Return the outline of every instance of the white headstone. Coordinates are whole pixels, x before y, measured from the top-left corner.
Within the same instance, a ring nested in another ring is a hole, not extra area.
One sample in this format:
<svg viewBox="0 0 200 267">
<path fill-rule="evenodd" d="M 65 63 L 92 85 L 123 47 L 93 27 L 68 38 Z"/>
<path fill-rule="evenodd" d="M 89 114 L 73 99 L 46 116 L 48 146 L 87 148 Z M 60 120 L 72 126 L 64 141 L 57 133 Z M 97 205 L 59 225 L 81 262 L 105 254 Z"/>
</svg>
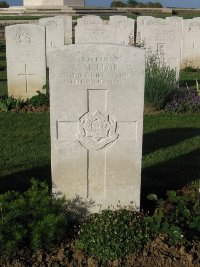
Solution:
<svg viewBox="0 0 200 267">
<path fill-rule="evenodd" d="M 95 24 L 97 25 L 78 26 L 75 27 L 75 43 L 78 44 L 82 44 L 93 43 L 97 44 L 106 43 L 115 43 L 115 38 L 116 36 L 112 26 L 108 25 L 103 25 Z"/>
<path fill-rule="evenodd" d="M 96 43 L 103 43 L 118 44 L 122 44 L 127 45 L 134 42 L 134 37 L 135 21 L 124 16 L 111 16 L 109 21 L 105 24 L 100 17 L 94 16 L 86 16 L 78 20 L 77 26 L 75 28 L 75 44 Z"/>
<path fill-rule="evenodd" d="M 162 61 L 163 59 L 167 65 L 176 70 L 179 71 L 180 67 L 181 58 L 182 36 L 182 22 L 183 22 L 182 18 L 174 18 L 158 19 L 149 17 L 151 18 L 144 20 L 142 25 L 141 20 L 142 19 L 138 18 L 139 22 L 139 34 L 137 38 L 137 43 L 141 43 L 145 48 L 149 50 L 154 54 L 158 54 Z"/>
<path fill-rule="evenodd" d="M 134 19 L 128 18 L 125 16 L 111 16 L 109 21 L 109 25 L 110 25 L 114 28 L 116 32 L 115 34 L 116 38 L 116 44 L 122 44 L 126 45 L 130 44 L 134 45 L 134 41 L 135 21 Z"/>
<path fill-rule="evenodd" d="M 39 25 L 23 24 L 19 24 L 21 25 L 6 26 L 6 46 L 7 68 L 8 90 L 8 95 L 17 98 L 21 98 L 23 99 L 30 98 L 35 95 L 37 95 L 37 91 L 44 92 L 43 87 L 46 83 L 46 69 L 45 46 L 45 28 Z"/>
<path fill-rule="evenodd" d="M 145 65 L 145 52 L 141 49 L 129 46 L 105 44 L 97 45 L 91 44 L 83 45 L 69 45 L 50 54 L 50 88 L 51 94 L 50 98 L 51 114 L 51 145 L 52 173 L 53 181 L 58 191 L 62 191 L 69 198 L 73 198 L 78 195 L 86 201 L 91 199 L 95 201 L 95 206 L 90 210 L 99 212 L 100 206 L 104 209 L 111 205 L 115 207 L 119 204 L 123 206 L 132 204 L 139 208 L 140 204 L 141 164 L 142 150 L 143 114 Z"/>
<path fill-rule="evenodd" d="M 182 68 L 189 66 L 196 68 L 200 68 L 200 18 L 198 17 L 199 18 L 188 19 L 184 20 L 183 33 L 183 43 L 182 60 L 181 64 Z"/>
<path fill-rule="evenodd" d="M 55 17 L 62 18 L 64 21 L 64 43 L 65 45 L 72 44 L 72 16 L 62 15 L 57 16 Z"/>
<path fill-rule="evenodd" d="M 50 52 L 57 48 L 60 48 L 64 46 L 64 38 L 65 34 L 64 29 L 64 22 L 63 18 L 53 17 L 47 17 L 49 18 L 45 18 L 39 19 L 39 24 L 46 27 L 46 49 L 47 65 L 48 67 L 48 56 Z"/>
<path fill-rule="evenodd" d="M 99 24 L 101 25 L 102 24 L 102 20 L 99 16 L 93 15 L 87 15 L 85 16 L 81 17 L 83 18 L 78 18 L 77 21 L 77 26 L 82 26 L 95 25 L 99 25 Z"/>
</svg>

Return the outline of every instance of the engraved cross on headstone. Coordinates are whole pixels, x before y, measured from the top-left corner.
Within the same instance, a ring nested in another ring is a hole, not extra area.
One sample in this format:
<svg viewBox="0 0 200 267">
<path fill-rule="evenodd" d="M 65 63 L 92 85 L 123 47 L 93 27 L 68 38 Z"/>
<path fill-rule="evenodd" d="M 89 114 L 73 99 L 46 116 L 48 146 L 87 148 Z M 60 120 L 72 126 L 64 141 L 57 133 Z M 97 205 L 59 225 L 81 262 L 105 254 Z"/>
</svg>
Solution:
<svg viewBox="0 0 200 267">
<path fill-rule="evenodd" d="M 29 79 L 28 81 L 29 76 L 33 76 L 36 74 L 29 73 L 27 69 L 27 64 L 25 64 L 25 72 L 23 73 L 18 74 L 18 76 L 25 76 L 25 82 L 26 94 L 28 91 L 28 85 Z"/>
<path fill-rule="evenodd" d="M 51 49 L 56 48 L 55 44 L 52 40 L 51 43 L 51 48 L 50 46 Z"/>
<path fill-rule="evenodd" d="M 120 136 L 118 132 L 118 124 L 122 130 L 124 127 L 130 130 L 130 128 L 135 130 L 135 136 L 137 136 L 137 121 L 119 121 L 115 122 L 113 119 L 113 114 L 107 114 L 107 96 L 108 90 L 100 89 L 87 89 L 87 108 L 86 113 L 81 116 L 78 121 L 57 121 L 57 141 L 65 141 L 68 135 L 72 141 L 75 141 L 85 148 L 87 149 L 87 198 L 95 198 L 106 199 L 107 195 L 107 150 L 110 146 L 119 140 Z M 137 143 L 137 137 L 135 141 Z M 133 136 L 134 132 L 132 132 Z"/>
</svg>

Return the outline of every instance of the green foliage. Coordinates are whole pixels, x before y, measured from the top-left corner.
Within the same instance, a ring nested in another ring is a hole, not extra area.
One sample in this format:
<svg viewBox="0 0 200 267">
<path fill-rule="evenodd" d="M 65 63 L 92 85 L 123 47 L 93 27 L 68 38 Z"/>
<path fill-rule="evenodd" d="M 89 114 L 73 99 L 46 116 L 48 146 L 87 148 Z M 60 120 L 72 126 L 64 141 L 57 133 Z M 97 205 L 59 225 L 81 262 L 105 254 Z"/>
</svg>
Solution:
<svg viewBox="0 0 200 267">
<path fill-rule="evenodd" d="M 158 110 L 159 110 L 165 107 L 166 103 L 168 102 L 172 95 L 176 86 L 176 71 L 167 66 L 166 64 L 159 59 L 158 55 L 155 55 L 151 54 L 147 57 L 146 64 L 145 89 L 145 106 L 148 107 Z"/>
<path fill-rule="evenodd" d="M 127 255 L 133 251 L 140 251 L 143 247 L 143 245 L 151 239 L 147 225 L 144 219 L 145 216 L 140 212 L 122 209 L 115 211 L 105 210 L 100 214 L 94 214 L 85 219 L 80 227 L 80 230 L 76 242 L 76 248 L 86 251 L 90 255 L 94 255 L 98 257 L 103 261 L 110 259 L 115 259 L 120 258 Z"/>
<path fill-rule="evenodd" d="M 8 8 L 9 6 L 7 2 L 5 1 L 1 1 L 0 4 L 0 8 Z"/>
<path fill-rule="evenodd" d="M 192 66 L 188 66 L 184 68 L 183 71 L 186 72 L 196 72 L 199 70 L 195 68 L 192 67 Z"/>
<path fill-rule="evenodd" d="M 22 108 L 25 104 L 25 101 L 24 101 L 20 99 L 16 99 L 12 97 L 6 97 L 8 96 L 0 98 L 0 110 L 5 111 L 9 111 L 13 109 L 18 109 Z"/>
<path fill-rule="evenodd" d="M 41 106 L 46 105 L 44 106 L 49 106 L 49 92 L 48 90 L 45 94 L 38 91 L 37 92 L 38 94 L 27 100 L 27 104 L 31 105 L 35 107 Z"/>
<path fill-rule="evenodd" d="M 182 239 L 189 240 L 189 241 L 196 238 L 198 240 L 200 233 L 200 205 L 199 190 L 200 182 L 195 182 L 190 187 L 186 187 L 181 190 L 177 191 L 167 191 L 167 200 L 158 199 L 156 203 L 157 203 L 157 207 L 154 216 L 145 218 L 152 232 L 160 231 L 162 233 L 167 235 L 169 240 L 169 244 L 176 244 Z M 148 196 L 149 199 L 152 199 L 151 196 Z"/>
<path fill-rule="evenodd" d="M 114 1 L 111 3 L 111 7 L 126 7 L 127 6 L 126 3 L 125 3 L 122 1 Z"/>
<path fill-rule="evenodd" d="M 139 2 L 136 0 L 128 0 L 127 5 L 127 6 L 131 7 L 146 8 L 162 8 L 162 4 L 159 2 L 150 2 L 150 1 L 146 3 Z"/>
<path fill-rule="evenodd" d="M 12 257 L 18 250 L 27 247 L 33 251 L 44 248 L 49 249 L 62 240 L 66 236 L 68 224 L 68 221 L 64 211 L 66 202 L 65 198 L 57 198 L 49 194 L 48 186 L 43 182 L 38 182 L 32 179 L 32 187 L 23 194 L 13 191 L 0 195 L 0 254 L 6 256 Z"/>
<path fill-rule="evenodd" d="M 21 98 L 16 99 L 12 97 L 6 97 L 8 96 L 2 97 L 0 99 L 0 110 L 5 112 L 10 111 L 14 109 L 18 111 L 22 108 L 29 105 L 36 107 L 43 106 L 49 106 L 49 92 L 48 90 L 45 94 L 38 91 L 38 94 L 29 99 L 25 100 L 19 99 Z"/>
<path fill-rule="evenodd" d="M 128 6 L 133 7 L 137 7 L 139 3 L 138 2 L 137 0 L 128 0 L 128 3 L 127 1 Z"/>
</svg>

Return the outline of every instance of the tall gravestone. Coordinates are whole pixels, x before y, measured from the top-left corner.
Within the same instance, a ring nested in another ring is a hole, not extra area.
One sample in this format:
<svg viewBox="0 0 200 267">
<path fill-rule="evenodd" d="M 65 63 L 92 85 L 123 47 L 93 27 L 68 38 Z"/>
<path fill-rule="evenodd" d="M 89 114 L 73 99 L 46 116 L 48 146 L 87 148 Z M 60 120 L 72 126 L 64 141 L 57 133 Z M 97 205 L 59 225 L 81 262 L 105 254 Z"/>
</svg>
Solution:
<svg viewBox="0 0 200 267">
<path fill-rule="evenodd" d="M 129 46 L 105 44 L 87 44 L 83 45 L 69 45 L 62 49 L 59 49 L 50 54 L 50 77 L 51 141 L 52 177 L 58 191 L 62 191 L 69 198 L 73 198 L 78 195 L 86 201 L 93 200 L 95 204 L 91 211 L 99 211 L 100 206 L 103 210 L 112 204 L 115 208 L 119 203 L 126 206 L 132 204 L 138 208 L 140 204 L 141 166 L 142 148 L 143 114 L 144 92 L 145 62 L 145 52 L 141 49 Z"/>
<path fill-rule="evenodd" d="M 184 20 L 183 25 L 183 45 L 182 60 L 181 64 L 182 68 L 189 66 L 196 68 L 200 68 L 200 18 L 198 17 L 199 18 L 188 19 Z"/>
<path fill-rule="evenodd" d="M 109 21 L 106 24 L 99 16 L 91 16 L 89 15 L 77 20 L 77 25 L 75 28 L 75 44 L 96 43 L 103 43 L 118 44 L 122 44 L 127 45 L 134 42 L 134 38 L 135 20 L 128 18 L 124 16 L 111 16 Z"/>
<path fill-rule="evenodd" d="M 138 28 L 137 43 L 143 46 L 154 54 L 157 54 L 160 58 L 162 60 L 170 67 L 179 71 L 180 68 L 181 58 L 182 38 L 183 20 L 182 18 L 174 17 L 173 18 L 159 19 L 150 17 L 150 18 L 146 17 L 143 19 L 142 17 L 138 17 Z"/>
<path fill-rule="evenodd" d="M 64 26 L 64 22 L 63 18 L 55 17 L 47 17 L 49 18 L 45 18 L 39 19 L 39 24 L 46 27 L 46 49 L 47 67 L 48 65 L 48 56 L 50 52 L 57 48 L 60 48 L 64 46 L 65 35 Z"/>
<path fill-rule="evenodd" d="M 62 15 L 58 15 L 60 16 L 56 16 L 56 18 L 62 18 L 64 22 L 64 43 L 65 45 L 72 44 L 72 16 Z"/>
<path fill-rule="evenodd" d="M 7 26 L 5 31 L 6 33 L 6 46 L 7 68 L 8 90 L 8 95 L 16 98 L 20 98 L 25 99 L 30 98 L 35 95 L 37 95 L 37 91 L 43 91 L 43 87 L 46 83 L 46 69 L 45 46 L 45 29 L 43 26 L 27 24 L 21 24 L 19 25 Z"/>
</svg>

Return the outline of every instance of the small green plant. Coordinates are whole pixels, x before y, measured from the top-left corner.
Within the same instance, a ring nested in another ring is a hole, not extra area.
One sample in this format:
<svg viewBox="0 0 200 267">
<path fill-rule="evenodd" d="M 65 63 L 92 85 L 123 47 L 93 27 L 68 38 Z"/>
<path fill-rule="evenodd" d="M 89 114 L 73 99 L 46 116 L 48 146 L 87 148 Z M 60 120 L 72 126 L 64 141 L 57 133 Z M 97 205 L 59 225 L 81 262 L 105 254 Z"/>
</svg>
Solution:
<svg viewBox="0 0 200 267">
<path fill-rule="evenodd" d="M 188 66 L 184 68 L 183 71 L 186 72 L 196 72 L 199 70 L 191 66 Z"/>
<path fill-rule="evenodd" d="M 5 97 L 1 97 L 0 100 L 0 110 L 5 111 L 9 111 L 13 109 L 18 109 L 22 108 L 25 104 L 25 101 L 20 99 L 16 99 L 12 97 L 7 97 L 7 96 Z"/>
<path fill-rule="evenodd" d="M 193 183 L 190 187 L 186 187 L 181 190 L 175 191 L 167 191 L 167 200 L 158 199 L 156 195 L 152 194 L 148 195 L 148 199 L 151 200 L 156 201 L 157 205 L 154 216 L 150 217 L 146 217 L 146 221 L 149 225 L 151 231 L 155 233 L 159 231 L 160 232 L 167 235 L 170 244 L 176 244 L 182 239 L 189 241 L 193 239 L 198 239 L 200 234 L 200 197 L 199 195 L 200 181 Z"/>
<path fill-rule="evenodd" d="M 68 220 L 65 214 L 65 207 L 66 201 L 64 197 L 58 198 L 50 195 L 48 187 L 44 182 L 38 182 L 32 179 L 32 185 L 30 189 L 23 193 L 14 192 L 10 192 L 0 195 L 0 255 L 12 257 L 19 250 L 25 247 L 30 249 L 31 251 L 35 251 L 38 249 L 49 249 L 66 237 L 68 226 Z"/>
<path fill-rule="evenodd" d="M 145 243 L 151 239 L 149 232 L 148 226 L 144 219 L 146 217 L 140 212 L 123 209 L 113 211 L 109 210 L 105 210 L 100 214 L 94 214 L 85 219 L 80 227 L 80 231 L 76 240 L 76 248 L 86 251 L 90 255 L 94 255 L 98 257 L 103 261 L 110 259 L 115 259 L 120 258 L 127 255 L 133 251 L 140 251 L 143 247 Z"/>
<path fill-rule="evenodd" d="M 154 109 L 159 110 L 164 108 L 166 104 L 172 96 L 176 87 L 176 71 L 168 66 L 160 59 L 158 55 L 154 54 L 150 54 L 147 56 L 146 65 L 145 87 L 145 105 L 146 107 Z"/>
<path fill-rule="evenodd" d="M 46 105 L 44 106 L 49 106 L 49 91 L 45 92 L 47 93 L 42 93 L 39 91 L 37 91 L 38 94 L 27 100 L 27 104 L 36 107 Z"/>
</svg>

